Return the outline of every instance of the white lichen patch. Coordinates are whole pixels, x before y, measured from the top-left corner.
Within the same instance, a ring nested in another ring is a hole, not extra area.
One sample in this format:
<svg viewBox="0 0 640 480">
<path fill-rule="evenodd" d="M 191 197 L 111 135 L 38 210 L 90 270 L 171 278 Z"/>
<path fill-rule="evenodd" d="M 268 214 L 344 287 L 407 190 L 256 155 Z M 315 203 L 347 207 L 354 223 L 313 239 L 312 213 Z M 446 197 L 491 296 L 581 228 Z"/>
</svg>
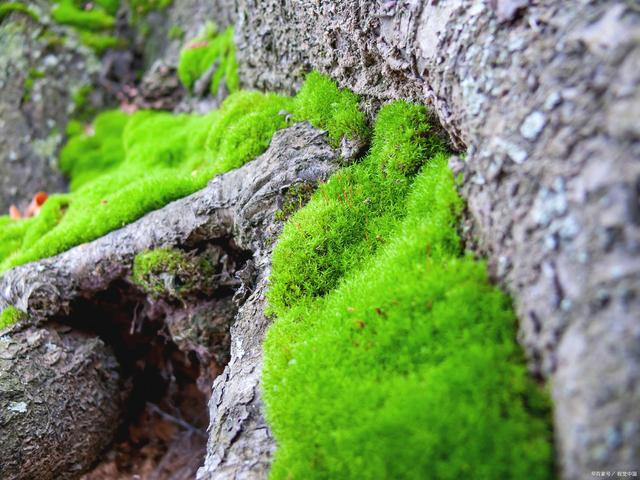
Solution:
<svg viewBox="0 0 640 480">
<path fill-rule="evenodd" d="M 528 140 L 532 141 L 536 139 L 542 131 L 546 123 L 546 117 L 542 112 L 538 111 L 534 111 L 526 117 L 520 127 L 520 132 L 522 136 Z"/>
<path fill-rule="evenodd" d="M 25 402 L 11 402 L 7 408 L 7 410 L 18 413 L 26 413 L 27 411 L 27 403 Z"/>
</svg>

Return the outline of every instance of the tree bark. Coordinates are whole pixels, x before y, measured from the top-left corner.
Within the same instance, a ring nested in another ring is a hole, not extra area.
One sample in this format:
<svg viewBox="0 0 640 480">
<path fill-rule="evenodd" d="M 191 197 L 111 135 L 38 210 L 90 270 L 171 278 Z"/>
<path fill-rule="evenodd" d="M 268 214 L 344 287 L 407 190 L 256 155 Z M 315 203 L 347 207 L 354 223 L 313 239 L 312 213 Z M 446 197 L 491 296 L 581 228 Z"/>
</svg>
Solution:
<svg viewBox="0 0 640 480">
<path fill-rule="evenodd" d="M 45 328 L 31 327 L 0 338 L 0 472 L 0 478 L 19 480 L 40 479 L 45 480 L 74 479 L 91 466 L 97 457 L 110 442 L 119 424 L 122 404 L 120 400 L 120 379 L 114 354 L 101 340 L 74 332 L 69 328 L 59 328 L 49 325 Z"/>
<path fill-rule="evenodd" d="M 407 98 L 429 104 L 448 133 L 455 149 L 466 152 L 464 159 L 454 159 L 451 166 L 465 177 L 460 191 L 465 195 L 481 251 L 488 254 L 492 273 L 512 292 L 520 321 L 520 338 L 527 352 L 532 371 L 550 380 L 555 407 L 555 428 L 564 478 L 583 478 L 594 470 L 634 470 L 640 460 L 640 173 L 640 122 L 640 13 L 633 2 L 568 2 L 510 0 L 433 2 L 417 0 L 389 1 L 240 0 L 236 32 L 241 76 L 246 86 L 289 91 L 297 86 L 305 72 L 317 68 L 363 96 L 370 107 L 391 98 Z"/>
</svg>

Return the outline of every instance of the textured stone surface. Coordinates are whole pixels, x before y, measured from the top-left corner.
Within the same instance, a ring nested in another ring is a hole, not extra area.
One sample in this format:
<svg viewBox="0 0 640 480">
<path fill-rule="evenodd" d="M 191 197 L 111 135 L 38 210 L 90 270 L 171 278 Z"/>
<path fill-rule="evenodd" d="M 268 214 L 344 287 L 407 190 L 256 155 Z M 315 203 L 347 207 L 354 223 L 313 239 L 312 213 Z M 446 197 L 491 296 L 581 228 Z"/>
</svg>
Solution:
<svg viewBox="0 0 640 480">
<path fill-rule="evenodd" d="M 583 478 L 593 470 L 637 469 L 640 461 L 640 223 L 640 134 L 637 113 L 640 109 L 640 12 L 628 2 L 520 2 L 503 0 L 434 2 L 416 0 L 388 1 L 239 0 L 238 34 L 241 77 L 247 86 L 291 91 L 309 69 L 319 69 L 369 99 L 409 98 L 430 104 L 457 149 L 467 151 L 465 160 L 451 163 L 464 177 L 462 188 L 482 251 L 488 255 L 494 276 L 512 292 L 520 319 L 520 338 L 526 349 L 532 371 L 551 380 L 560 460 L 566 478 Z"/>
</svg>

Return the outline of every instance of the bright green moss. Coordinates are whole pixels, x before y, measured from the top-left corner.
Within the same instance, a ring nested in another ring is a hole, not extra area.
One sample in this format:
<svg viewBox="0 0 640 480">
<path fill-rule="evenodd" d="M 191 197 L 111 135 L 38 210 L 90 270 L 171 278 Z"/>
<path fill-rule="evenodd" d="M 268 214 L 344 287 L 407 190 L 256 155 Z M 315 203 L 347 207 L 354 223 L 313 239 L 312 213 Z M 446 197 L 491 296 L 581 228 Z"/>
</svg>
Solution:
<svg viewBox="0 0 640 480">
<path fill-rule="evenodd" d="M 341 170 L 315 193 L 309 204 L 291 217 L 275 250 L 268 299 L 277 317 L 266 338 L 263 386 L 268 418 L 279 446 L 271 473 L 272 479 L 442 479 L 551 478 L 553 469 L 548 405 L 544 394 L 528 379 L 522 355 L 515 340 L 515 320 L 508 299 L 488 282 L 485 265 L 462 253 L 456 227 L 462 207 L 445 155 L 427 134 L 425 109 L 399 102 L 384 108 L 377 119 L 371 152 L 360 164 Z"/>
<path fill-rule="evenodd" d="M 52 17 L 58 23 L 75 27 L 84 30 L 92 31 L 109 29 L 113 27 L 115 23 L 115 18 L 99 5 L 94 6 L 92 10 L 86 10 L 72 0 L 61 0 L 52 8 Z"/>
<path fill-rule="evenodd" d="M 196 81 L 216 63 L 216 68 L 212 77 L 210 90 L 212 94 L 216 94 L 223 80 L 230 93 L 238 90 L 239 84 L 233 39 L 233 31 L 231 27 L 219 34 L 214 24 L 207 24 L 203 33 L 188 43 L 181 51 L 178 69 L 178 75 L 184 87 L 191 91 Z"/>
<path fill-rule="evenodd" d="M 7 222 L 0 230 L 0 271 L 25 263 L 60 253 L 76 245 L 90 241 L 136 220 L 146 213 L 202 188 L 215 175 L 241 166 L 266 150 L 274 133 L 288 124 L 283 111 L 295 111 L 294 99 L 276 95 L 267 95 L 256 92 L 238 92 L 228 97 L 220 109 L 204 115 L 174 115 L 164 112 L 140 111 L 130 116 L 120 111 L 109 111 L 98 116 L 91 126 L 71 121 L 66 131 L 70 138 L 60 155 L 60 169 L 70 177 L 70 194 L 52 195 L 37 218 Z"/>
<path fill-rule="evenodd" d="M 271 307 L 279 314 L 305 297 L 320 296 L 335 288 L 336 283 L 347 271 L 355 269 L 393 235 L 399 221 L 405 214 L 404 200 L 413 178 L 404 175 L 405 171 L 415 172 L 427 153 L 433 154 L 433 140 L 424 133 L 429 129 L 424 123 L 425 111 L 423 107 L 396 102 L 382 110 L 376 124 L 371 154 L 360 163 L 343 169 L 322 186 L 315 195 L 316 200 L 303 209 L 285 229 L 274 255 L 274 268 L 269 296 Z M 395 152 L 410 152 L 403 160 L 395 156 Z"/>
<path fill-rule="evenodd" d="M 5 17 L 14 12 L 22 13 L 28 16 L 38 23 L 40 20 L 38 14 L 32 9 L 22 3 L 14 2 L 7 2 L 0 5 L 0 21 L 2 21 Z"/>
<path fill-rule="evenodd" d="M 162 248 L 138 254 L 134 260 L 132 275 L 132 281 L 149 294 L 157 297 L 165 295 L 180 298 L 193 294 L 206 292 L 214 283 L 215 265 L 206 256 L 194 257 L 181 250 L 170 248 Z"/>
<path fill-rule="evenodd" d="M 116 37 L 110 33 L 115 25 L 115 16 L 120 5 L 120 0 L 100 0 L 92 2 L 90 10 L 85 8 L 85 3 L 77 0 L 62 0 L 54 4 L 52 11 L 52 17 L 58 23 L 71 26 L 77 31 L 82 43 L 99 54 L 110 48 L 122 48 L 125 44 L 124 39 Z"/>
<path fill-rule="evenodd" d="M 172 4 L 172 0 L 127 0 L 133 13 L 137 16 L 144 16 L 152 11 L 163 10 Z"/>
<path fill-rule="evenodd" d="M 120 0 L 97 0 L 92 3 L 95 5 L 97 5 L 102 8 L 106 12 L 111 15 L 115 16 L 120 6 Z M 82 1 L 80 1 L 80 4 L 85 3 Z M 76 0 L 76 4 L 79 2 Z"/>
<path fill-rule="evenodd" d="M 121 38 L 112 35 L 93 32 L 91 31 L 80 31 L 79 33 L 80 39 L 84 45 L 94 50 L 98 55 L 102 54 L 105 50 L 110 48 L 115 49 L 124 47 L 125 41 Z"/>
<path fill-rule="evenodd" d="M 26 313 L 12 306 L 7 306 L 0 314 L 0 331 L 16 323 L 26 317 Z"/>
<path fill-rule="evenodd" d="M 359 108 L 359 100 L 351 91 L 338 89 L 333 81 L 327 77 L 316 72 L 312 72 L 308 75 L 304 84 L 296 97 L 295 110 L 295 120 L 309 120 L 314 126 L 328 130 L 330 134 L 330 138 L 336 142 L 344 136 L 353 137 L 367 138 L 368 134 L 364 114 Z"/>
</svg>

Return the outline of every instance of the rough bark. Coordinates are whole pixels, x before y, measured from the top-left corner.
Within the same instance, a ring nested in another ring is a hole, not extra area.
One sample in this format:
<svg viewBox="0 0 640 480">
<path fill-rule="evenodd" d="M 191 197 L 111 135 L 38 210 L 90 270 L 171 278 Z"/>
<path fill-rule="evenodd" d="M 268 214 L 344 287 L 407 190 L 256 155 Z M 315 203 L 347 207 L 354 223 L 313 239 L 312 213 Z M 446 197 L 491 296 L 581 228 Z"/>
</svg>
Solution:
<svg viewBox="0 0 640 480">
<path fill-rule="evenodd" d="M 262 341 L 270 321 L 264 313 L 266 304 L 265 293 L 271 265 L 271 250 L 279 230 L 277 223 L 274 229 L 265 232 L 269 241 L 264 241 L 258 246 L 247 236 L 239 245 L 255 251 L 253 268 L 257 276 L 254 286 L 248 299 L 240 309 L 231 328 L 231 360 L 222 374 L 215 380 L 210 405 L 210 424 L 206 463 L 198 472 L 198 479 L 254 479 L 266 478 L 275 448 L 274 442 L 263 416 L 260 389 L 260 380 L 262 361 Z M 282 145 L 284 156 L 279 159 L 287 163 L 307 163 L 311 157 L 322 159 L 324 164 L 335 165 L 337 153 L 315 138 L 312 129 L 307 134 L 286 139 L 274 137 L 273 146 Z M 297 177 L 301 183 L 316 183 L 307 175 Z"/>
<path fill-rule="evenodd" d="M 10 336 L 0 336 L 0 471 L 0 478 L 19 480 L 39 479 L 46 480 L 75 478 L 89 467 L 110 441 L 119 423 L 121 411 L 119 374 L 113 352 L 100 340 L 66 329 L 49 325 L 45 328 L 29 327 Z"/>
<path fill-rule="evenodd" d="M 291 91 L 308 69 L 322 70 L 357 92 L 374 99 L 409 98 L 430 104 L 457 149 L 467 151 L 466 159 L 452 161 L 453 170 L 464 174 L 463 194 L 467 198 L 481 249 L 488 254 L 494 275 L 512 292 L 520 319 L 520 336 L 533 370 L 551 380 L 560 460 L 565 478 L 583 478 L 594 470 L 636 470 L 640 461 L 640 202 L 640 132 L 637 114 L 640 109 L 640 13 L 632 2 L 531 2 L 510 0 L 433 2 L 424 1 L 381 1 L 240 0 L 237 30 L 241 76 L 247 86 Z"/>
<path fill-rule="evenodd" d="M 100 64 L 92 52 L 79 44 L 77 37 L 66 28 L 53 24 L 46 24 L 46 13 L 52 4 L 45 2 L 40 3 L 41 23 L 22 13 L 12 13 L 0 22 L 0 44 L 2 48 L 0 55 L 0 216 L 5 214 L 12 203 L 23 209 L 37 191 L 56 192 L 63 191 L 67 183 L 57 169 L 57 154 L 62 143 L 66 124 L 71 115 L 79 110 L 73 99 L 73 94 L 81 88 L 94 84 L 99 76 Z M 103 95 L 97 90 L 88 98 L 86 106 L 100 107 L 104 102 Z M 56 37 L 65 36 L 66 42 L 55 42 Z M 31 8 L 39 8 L 35 1 Z"/>
<path fill-rule="evenodd" d="M 255 276 L 259 279 L 257 292 L 264 290 L 269 251 L 282 224 L 274 219 L 288 188 L 299 183 L 313 184 L 325 180 L 337 167 L 338 153 L 328 145 L 326 135 L 307 124 L 299 124 L 276 133 L 267 152 L 243 167 L 215 178 L 203 190 L 149 214 L 134 223 L 90 243 L 79 246 L 57 256 L 15 268 L 0 277 L 0 309 L 11 304 L 29 313 L 29 317 L 2 336 L 11 342 L 25 326 L 32 328 L 42 325 L 52 318 L 65 317 L 74 301 L 94 296 L 119 280 L 127 280 L 135 254 L 154 248 L 172 246 L 188 249 L 216 239 L 230 238 L 238 248 L 254 253 Z M 215 382 L 211 403 L 211 420 L 210 458 L 199 476 L 213 475 L 220 470 L 242 478 L 265 475 L 274 445 L 262 417 L 258 386 L 261 354 L 261 339 L 268 322 L 262 311 L 263 301 L 261 294 L 253 293 L 234 321 L 231 331 L 231 361 L 221 378 Z M 82 391 L 48 383 L 47 388 L 57 390 L 78 407 L 72 412 L 56 412 L 59 417 L 66 418 L 72 413 L 74 419 L 90 413 L 85 403 L 92 399 Z M 38 361 L 32 357 L 19 357 L 12 360 L 20 369 L 38 369 Z M 53 440 L 46 454 L 40 451 L 39 455 L 55 459 L 66 446 Z M 10 437 L 23 425 L 11 419 L 3 427 L 3 433 Z M 68 456 L 86 454 L 80 449 L 73 449 Z M 12 453 L 4 451 L 0 442 L 0 455 L 4 458 Z M 243 288 L 253 289 L 251 281 L 243 282 Z M 0 354 L 4 353 L 6 343 L 0 343 Z M 24 451 L 22 459 L 30 458 L 30 451 Z M 235 298 L 241 302 L 244 297 L 240 291 Z"/>
</svg>

